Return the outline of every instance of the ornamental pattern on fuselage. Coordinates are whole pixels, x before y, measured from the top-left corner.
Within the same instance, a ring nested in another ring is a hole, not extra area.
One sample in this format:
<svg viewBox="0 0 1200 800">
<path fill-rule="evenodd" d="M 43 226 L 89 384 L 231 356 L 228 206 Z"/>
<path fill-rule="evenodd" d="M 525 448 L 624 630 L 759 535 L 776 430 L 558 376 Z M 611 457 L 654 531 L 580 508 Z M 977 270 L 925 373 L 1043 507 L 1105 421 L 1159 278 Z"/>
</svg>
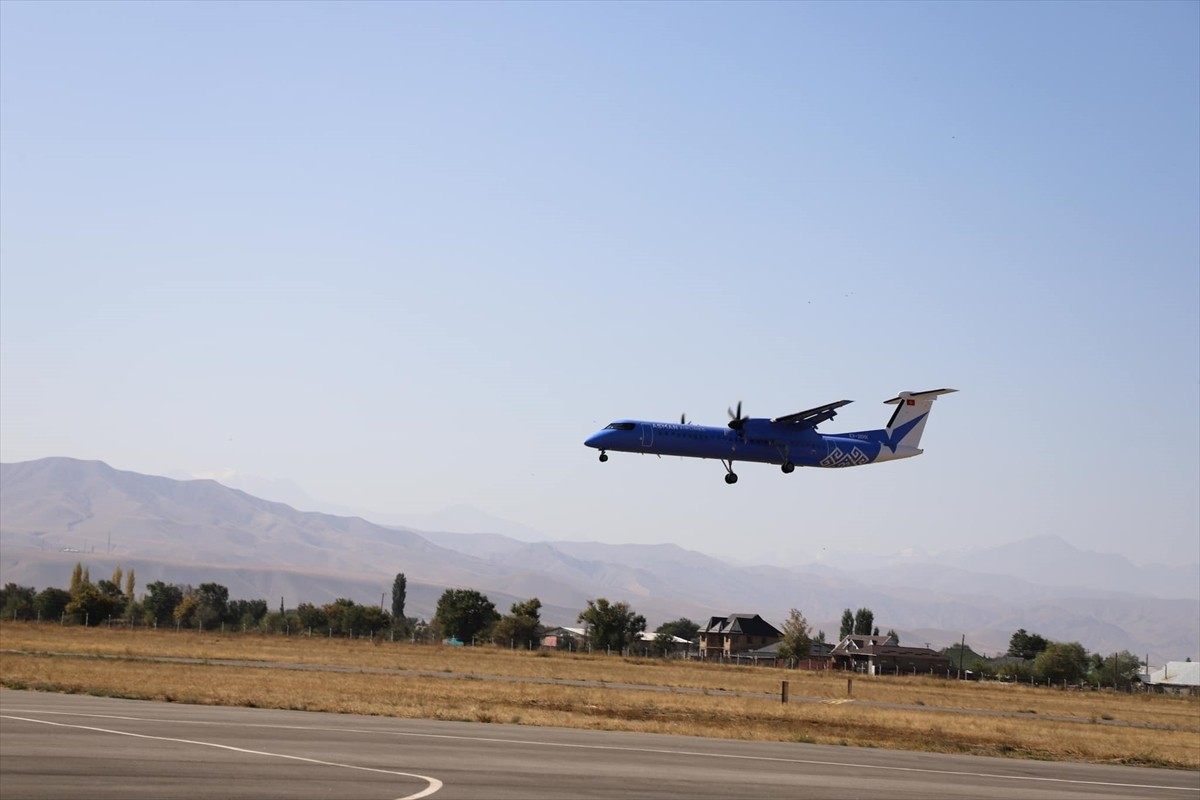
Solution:
<svg viewBox="0 0 1200 800">
<path fill-rule="evenodd" d="M 827 456 L 819 462 L 821 467 L 839 468 L 862 465 L 870 463 L 871 458 L 857 447 L 852 447 L 849 453 L 845 452 L 839 446 L 834 446 Z"/>
</svg>

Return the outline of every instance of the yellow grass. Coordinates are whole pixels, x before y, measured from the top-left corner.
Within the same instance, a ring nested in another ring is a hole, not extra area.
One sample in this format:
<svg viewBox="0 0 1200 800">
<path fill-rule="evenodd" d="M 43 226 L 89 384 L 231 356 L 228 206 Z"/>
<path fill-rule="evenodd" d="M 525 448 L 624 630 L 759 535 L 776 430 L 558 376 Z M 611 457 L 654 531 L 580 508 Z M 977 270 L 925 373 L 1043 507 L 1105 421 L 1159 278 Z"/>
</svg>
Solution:
<svg viewBox="0 0 1200 800">
<path fill-rule="evenodd" d="M 906 677 L 854 677 L 853 702 L 846 702 L 846 675 L 564 653 L 543 655 L 490 648 L 458 648 L 297 637 L 183 633 L 0 623 L 0 686 L 210 704 L 256 706 L 409 717 L 643 731 L 743 739 L 796 741 L 919 750 L 1165 766 L 1200 769 L 1200 699 L 1066 691 Z M 423 671 L 430 675 L 398 675 L 283 669 L 283 664 Z M 239 660 L 267 667 L 161 663 L 144 660 L 162 657 Z M 826 702 L 779 704 L 780 679 L 789 679 L 791 696 L 824 698 Z M 938 709 L 970 709 L 1021 713 L 1017 718 L 946 712 Z M 687 693 L 617 687 L 613 684 L 700 690 Z M 529 680 L 594 681 L 584 688 Z M 714 690 L 770 694 L 766 697 L 731 696 Z M 878 708 L 867 701 L 908 705 L 905 709 Z M 1108 721 L 1157 726 L 1150 728 L 1112 724 Z M 1048 720 L 1049 716 L 1073 718 L 1075 722 Z"/>
</svg>

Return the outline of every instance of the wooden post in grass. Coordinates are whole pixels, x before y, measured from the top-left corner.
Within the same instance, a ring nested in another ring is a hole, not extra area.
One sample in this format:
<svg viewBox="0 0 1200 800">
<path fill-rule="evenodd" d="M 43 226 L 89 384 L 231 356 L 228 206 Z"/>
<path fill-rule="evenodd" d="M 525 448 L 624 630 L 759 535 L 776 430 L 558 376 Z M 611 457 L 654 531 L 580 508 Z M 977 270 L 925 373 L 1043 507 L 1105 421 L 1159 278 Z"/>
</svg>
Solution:
<svg viewBox="0 0 1200 800">
<path fill-rule="evenodd" d="M 781 704 L 788 704 L 789 680 L 781 680 Z"/>
<path fill-rule="evenodd" d="M 853 691 L 852 693 L 853 678 L 848 676 L 847 683 L 847 695 L 848 697 L 852 696 Z"/>
</svg>

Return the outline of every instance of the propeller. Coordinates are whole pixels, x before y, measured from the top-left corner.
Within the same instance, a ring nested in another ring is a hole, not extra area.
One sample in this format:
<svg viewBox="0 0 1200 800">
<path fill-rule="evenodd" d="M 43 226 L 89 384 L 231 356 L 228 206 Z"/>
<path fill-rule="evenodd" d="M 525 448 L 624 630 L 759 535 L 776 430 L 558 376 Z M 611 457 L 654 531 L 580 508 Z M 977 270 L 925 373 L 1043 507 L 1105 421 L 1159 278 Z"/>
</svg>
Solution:
<svg viewBox="0 0 1200 800">
<path fill-rule="evenodd" d="M 731 408 L 727 409 L 730 418 L 729 427 L 740 432 L 743 429 L 745 422 L 750 418 L 742 416 L 742 402 L 739 400 L 736 407 L 736 412 Z"/>
</svg>

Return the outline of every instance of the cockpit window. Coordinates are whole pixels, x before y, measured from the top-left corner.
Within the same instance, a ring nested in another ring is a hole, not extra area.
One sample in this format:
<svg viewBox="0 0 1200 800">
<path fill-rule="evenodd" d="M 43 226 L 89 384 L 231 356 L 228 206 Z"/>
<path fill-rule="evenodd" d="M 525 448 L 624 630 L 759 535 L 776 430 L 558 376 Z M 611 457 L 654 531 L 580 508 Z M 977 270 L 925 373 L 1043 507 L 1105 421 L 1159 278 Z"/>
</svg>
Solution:
<svg viewBox="0 0 1200 800">
<path fill-rule="evenodd" d="M 630 422 L 614 422 L 607 426 L 606 425 L 606 430 L 632 430 L 635 428 L 635 424 Z"/>
</svg>

